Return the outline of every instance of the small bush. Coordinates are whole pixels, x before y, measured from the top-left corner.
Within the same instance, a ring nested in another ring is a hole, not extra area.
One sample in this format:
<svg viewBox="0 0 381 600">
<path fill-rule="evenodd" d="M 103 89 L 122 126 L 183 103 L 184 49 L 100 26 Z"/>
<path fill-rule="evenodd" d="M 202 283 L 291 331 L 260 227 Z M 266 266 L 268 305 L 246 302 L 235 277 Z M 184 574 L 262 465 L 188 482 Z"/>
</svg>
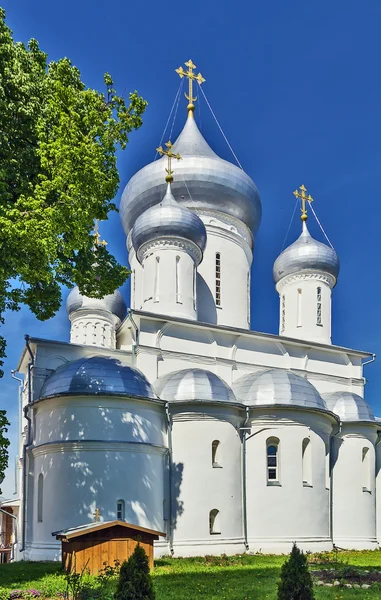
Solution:
<svg viewBox="0 0 381 600">
<path fill-rule="evenodd" d="M 134 552 L 127 561 L 121 565 L 118 585 L 114 600 L 155 600 L 155 595 L 149 569 L 148 557 L 143 548 L 138 544 L 135 548 Z"/>
<path fill-rule="evenodd" d="M 278 600 L 314 600 L 313 587 L 313 583 L 311 575 L 308 568 L 307 557 L 297 547 L 294 543 L 289 559 L 282 565 L 280 579 L 278 586 Z"/>
</svg>

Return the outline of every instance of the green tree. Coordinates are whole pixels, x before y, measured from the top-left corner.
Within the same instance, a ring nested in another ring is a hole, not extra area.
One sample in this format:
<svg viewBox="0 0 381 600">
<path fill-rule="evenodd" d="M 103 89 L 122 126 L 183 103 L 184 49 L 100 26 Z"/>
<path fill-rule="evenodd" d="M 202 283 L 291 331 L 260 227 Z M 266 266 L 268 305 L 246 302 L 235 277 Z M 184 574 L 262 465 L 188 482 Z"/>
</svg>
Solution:
<svg viewBox="0 0 381 600">
<path fill-rule="evenodd" d="M 5 310 L 17 310 L 25 303 L 41 321 L 52 317 L 61 305 L 61 285 L 71 286 L 76 283 L 84 294 L 98 298 L 112 292 L 124 282 L 129 274 L 102 245 L 94 252 L 94 236 L 92 232 L 94 219 L 104 220 L 116 207 L 112 201 L 120 184 L 115 158 L 117 149 L 126 147 L 129 132 L 141 126 L 146 103 L 136 92 L 130 93 L 128 104 L 116 94 L 111 76 L 105 73 L 105 93 L 87 88 L 81 79 L 80 72 L 67 58 L 48 63 L 47 57 L 34 38 L 26 45 L 14 42 L 11 31 L 5 23 L 5 11 L 0 7 L 0 312 L 2 324 Z M 3 338 L 0 343 L 0 359 L 6 352 Z"/>
<path fill-rule="evenodd" d="M 8 465 L 8 447 L 10 444 L 9 440 L 4 435 L 8 430 L 10 424 L 7 419 L 5 410 L 0 410 L 0 486 L 4 478 L 5 472 Z M 0 488 L 0 494 L 2 493 L 1 486 Z"/>
<path fill-rule="evenodd" d="M 129 559 L 122 564 L 120 572 L 117 590 L 114 596 L 115 600 L 155 600 L 155 595 L 149 569 L 149 564 L 147 555 L 143 547 L 138 544 Z"/>
<path fill-rule="evenodd" d="M 294 542 L 292 550 L 288 559 L 283 565 L 281 569 L 280 580 L 278 584 L 278 600 L 312 600 L 314 599 L 312 578 L 308 568 L 307 557 L 298 548 Z"/>
</svg>

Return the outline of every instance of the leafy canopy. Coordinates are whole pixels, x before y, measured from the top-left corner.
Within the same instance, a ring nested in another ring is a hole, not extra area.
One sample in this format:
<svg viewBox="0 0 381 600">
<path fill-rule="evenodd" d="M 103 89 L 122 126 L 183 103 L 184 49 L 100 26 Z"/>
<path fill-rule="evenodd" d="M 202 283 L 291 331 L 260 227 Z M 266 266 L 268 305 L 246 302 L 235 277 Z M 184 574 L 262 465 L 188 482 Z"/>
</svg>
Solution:
<svg viewBox="0 0 381 600">
<path fill-rule="evenodd" d="M 112 201 L 118 188 L 119 178 L 116 163 L 116 148 L 126 148 L 128 134 L 142 125 L 142 117 L 147 103 L 135 92 L 129 94 L 129 104 L 115 92 L 111 75 L 105 74 L 105 93 L 87 88 L 81 79 L 80 72 L 67 58 L 48 63 L 47 57 L 33 38 L 27 46 L 14 42 L 11 31 L 5 23 L 5 11 L 0 7 L 0 307 L 1 323 L 5 310 L 17 310 L 25 303 L 41 321 L 52 317 L 61 305 L 61 285 L 72 286 L 76 283 L 84 295 L 102 297 L 122 285 L 128 275 L 128 270 L 119 264 L 103 245 L 94 252 L 94 237 L 92 233 L 94 219 L 106 219 L 109 212 L 117 209 Z M 4 356 L 5 342 L 0 340 L 0 357 Z"/>
</svg>

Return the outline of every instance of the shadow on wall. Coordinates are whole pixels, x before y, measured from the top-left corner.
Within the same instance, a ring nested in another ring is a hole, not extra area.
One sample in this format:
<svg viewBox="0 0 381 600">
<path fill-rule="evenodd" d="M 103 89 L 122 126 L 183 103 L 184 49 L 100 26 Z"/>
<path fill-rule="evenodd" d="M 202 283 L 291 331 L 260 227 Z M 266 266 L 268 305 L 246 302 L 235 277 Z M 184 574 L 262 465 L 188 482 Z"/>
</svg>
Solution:
<svg viewBox="0 0 381 600">
<path fill-rule="evenodd" d="M 198 320 L 202 322 L 213 324 L 217 324 L 217 312 L 214 298 L 207 284 L 202 276 L 197 272 L 196 282 L 197 296 L 197 312 Z"/>
</svg>

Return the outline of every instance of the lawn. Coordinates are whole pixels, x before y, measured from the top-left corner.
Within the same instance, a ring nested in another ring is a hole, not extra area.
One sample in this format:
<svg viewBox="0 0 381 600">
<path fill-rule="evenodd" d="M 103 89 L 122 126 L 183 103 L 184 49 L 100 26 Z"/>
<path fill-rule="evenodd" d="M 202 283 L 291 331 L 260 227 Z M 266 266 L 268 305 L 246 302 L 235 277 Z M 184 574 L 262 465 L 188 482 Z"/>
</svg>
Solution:
<svg viewBox="0 0 381 600">
<path fill-rule="evenodd" d="M 259 555 L 243 555 L 231 557 L 211 557 L 188 559 L 176 559 L 166 558 L 156 561 L 153 576 L 157 600 L 193 600 L 197 599 L 210 600 L 252 600 L 261 599 L 276 600 L 276 586 L 281 566 L 286 557 Z M 0 565 L 0 600 L 6 599 L 5 590 L 10 591 L 17 589 L 37 589 L 44 597 L 55 598 L 58 592 L 65 592 L 66 584 L 59 563 L 33 563 L 21 562 L 8 565 Z M 358 589 L 315 587 L 316 600 L 342 600 L 354 598 L 369 600 L 381 598 L 381 585 L 375 584 L 369 589 Z M 371 552 L 342 552 L 337 556 L 341 567 L 352 566 L 361 571 L 381 570 L 381 550 Z M 97 578 L 84 576 L 84 585 L 94 590 L 98 584 Z M 335 557 L 331 554 L 324 559 L 328 568 L 332 568 Z M 97 596 L 89 590 L 89 598 Z M 311 569 L 322 568 L 311 564 Z"/>
</svg>

